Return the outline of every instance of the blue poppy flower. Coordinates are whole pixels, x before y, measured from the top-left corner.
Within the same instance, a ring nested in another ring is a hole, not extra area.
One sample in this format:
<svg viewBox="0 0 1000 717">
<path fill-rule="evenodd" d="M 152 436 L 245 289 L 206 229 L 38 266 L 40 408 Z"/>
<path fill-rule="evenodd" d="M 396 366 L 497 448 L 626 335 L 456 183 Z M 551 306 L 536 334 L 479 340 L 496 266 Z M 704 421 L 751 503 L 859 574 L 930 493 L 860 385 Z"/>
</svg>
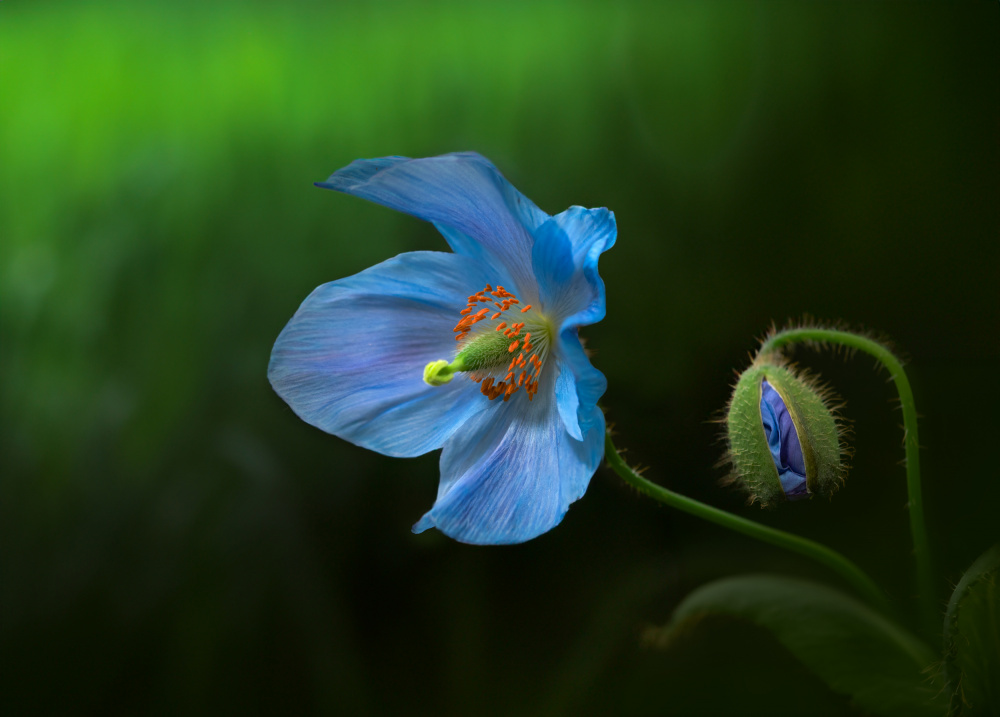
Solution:
<svg viewBox="0 0 1000 717">
<path fill-rule="evenodd" d="M 614 215 L 609 210 L 573 207 L 554 217 L 544 213 L 512 186 L 488 160 L 473 152 L 420 159 L 393 157 L 356 161 L 317 185 L 361 197 L 434 223 L 454 253 L 422 251 L 401 254 L 355 275 L 320 286 L 311 293 L 280 334 L 272 351 L 268 374 L 272 386 L 304 421 L 351 442 L 390 456 L 409 457 L 441 448 L 439 493 L 433 507 L 412 527 L 416 533 L 434 527 L 459 541 L 478 544 L 517 543 L 536 537 L 558 524 L 572 502 L 581 497 L 603 457 L 605 421 L 596 403 L 607 387 L 605 377 L 588 361 L 577 331 L 605 316 L 605 289 L 597 270 L 598 258 L 617 239 Z"/>
</svg>

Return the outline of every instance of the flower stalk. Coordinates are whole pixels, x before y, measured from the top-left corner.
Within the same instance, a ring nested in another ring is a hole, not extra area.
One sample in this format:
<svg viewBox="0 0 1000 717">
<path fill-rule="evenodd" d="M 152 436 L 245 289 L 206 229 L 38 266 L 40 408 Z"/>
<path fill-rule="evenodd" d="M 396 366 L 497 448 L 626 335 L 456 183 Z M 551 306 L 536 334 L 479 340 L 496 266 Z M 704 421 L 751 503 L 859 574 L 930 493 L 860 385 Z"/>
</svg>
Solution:
<svg viewBox="0 0 1000 717">
<path fill-rule="evenodd" d="M 621 457 L 608 431 L 605 438 L 605 455 L 608 465 L 627 483 L 644 494 L 666 505 L 772 545 L 778 546 L 810 558 L 822 564 L 837 574 L 873 606 L 886 613 L 892 612 L 886 597 L 879 586 L 855 564 L 839 553 L 817 542 L 746 519 L 677 493 L 651 482 L 632 469 Z"/>
<path fill-rule="evenodd" d="M 873 357 L 888 370 L 898 392 L 903 415 L 905 462 L 908 496 L 909 521 L 916 562 L 917 582 L 924 624 L 932 632 L 938 629 L 939 618 L 936 607 L 933 561 L 924 516 L 920 474 L 917 414 L 912 390 L 900 360 L 883 344 L 861 335 L 850 332 L 818 328 L 806 327 L 778 331 L 764 341 L 759 351 L 761 355 L 772 352 L 794 343 L 820 343 L 837 344 L 862 351 Z"/>
</svg>

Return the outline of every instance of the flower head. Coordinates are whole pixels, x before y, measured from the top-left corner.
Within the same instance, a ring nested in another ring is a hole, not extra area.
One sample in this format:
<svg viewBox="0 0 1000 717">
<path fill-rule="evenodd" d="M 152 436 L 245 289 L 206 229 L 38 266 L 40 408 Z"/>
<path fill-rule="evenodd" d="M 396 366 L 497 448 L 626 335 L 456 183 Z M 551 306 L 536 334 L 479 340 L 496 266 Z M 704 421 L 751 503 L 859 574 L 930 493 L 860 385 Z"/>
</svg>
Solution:
<svg viewBox="0 0 1000 717">
<path fill-rule="evenodd" d="M 605 377 L 590 364 L 578 337 L 578 328 L 601 320 L 605 313 L 605 290 L 597 270 L 598 256 L 613 245 L 617 234 L 613 213 L 605 209 L 571 208 L 552 218 L 520 194 L 486 158 L 472 152 L 421 159 L 394 157 L 355 161 L 318 186 L 358 196 L 434 223 L 454 252 L 406 252 L 350 277 L 314 289 L 278 337 L 267 373 L 276 392 L 307 422 L 358 445 L 392 456 L 416 456 L 442 447 L 440 484 L 434 506 L 413 526 L 416 533 L 434 526 L 454 539 L 477 544 L 514 543 L 531 539 L 558 524 L 571 503 L 582 496 L 603 455 L 604 418 L 596 403 L 606 388 Z"/>
</svg>

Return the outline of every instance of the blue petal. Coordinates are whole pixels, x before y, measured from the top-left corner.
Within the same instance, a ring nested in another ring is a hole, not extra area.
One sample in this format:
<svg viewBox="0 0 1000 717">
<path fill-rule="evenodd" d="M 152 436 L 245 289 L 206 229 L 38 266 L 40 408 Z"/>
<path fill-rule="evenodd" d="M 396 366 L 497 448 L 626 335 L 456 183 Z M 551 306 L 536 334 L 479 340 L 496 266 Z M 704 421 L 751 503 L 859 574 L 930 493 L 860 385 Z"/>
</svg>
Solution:
<svg viewBox="0 0 1000 717">
<path fill-rule="evenodd" d="M 575 440 L 582 440 L 583 436 L 578 414 L 580 403 L 577 387 L 577 382 L 570 365 L 558 360 L 558 374 L 555 388 L 556 402 L 560 416 L 566 429 Z"/>
<path fill-rule="evenodd" d="M 771 454 L 777 470 L 780 483 L 783 491 L 788 498 L 793 499 L 807 497 L 808 493 L 805 467 L 799 438 L 790 414 L 782 398 L 766 380 L 762 382 L 760 406 L 763 425 Z"/>
<path fill-rule="evenodd" d="M 328 180 L 317 185 L 370 200 L 434 223 L 440 229 L 455 252 L 475 258 L 488 265 L 502 265 L 517 289 L 530 294 L 534 284 L 531 275 L 531 231 L 548 217 L 512 186 L 487 159 L 475 153 L 457 153 L 422 159 L 391 157 L 356 161 L 331 175 Z"/>
<path fill-rule="evenodd" d="M 616 241 L 617 231 L 614 213 L 605 208 L 588 209 L 578 206 L 574 206 L 552 218 L 565 233 L 571 245 L 573 260 L 576 271 L 581 273 L 590 287 L 589 301 L 575 310 L 574 314 L 565 319 L 564 326 L 572 325 L 577 327 L 595 323 L 603 319 L 605 314 L 605 289 L 604 284 L 598 273 L 598 261 L 601 254 L 611 248 Z"/>
<path fill-rule="evenodd" d="M 603 374 L 592 366 L 579 340 L 578 327 L 600 321 L 605 315 L 605 288 L 597 269 L 600 254 L 615 244 L 616 228 L 614 214 L 606 209 L 589 209 L 573 207 L 541 225 L 535 232 L 533 264 L 538 282 L 542 310 L 559 324 L 558 351 L 562 368 L 556 388 L 559 410 L 572 436 L 578 437 L 589 428 L 593 407 L 606 389 L 607 383 Z M 573 385 L 568 384 L 572 376 Z"/>
<path fill-rule="evenodd" d="M 532 267 L 538 285 L 539 309 L 549 318 L 558 322 L 589 304 L 591 293 L 583 273 L 574 266 L 572 246 L 568 237 L 555 219 L 551 218 L 535 230 L 532 254 Z"/>
<path fill-rule="evenodd" d="M 578 206 L 573 206 L 554 217 L 569 238 L 573 247 L 574 264 L 578 266 L 592 266 L 595 271 L 597 258 L 599 254 L 611 248 L 616 242 L 617 232 L 614 214 L 606 208 L 589 209 Z"/>
<path fill-rule="evenodd" d="M 455 356 L 454 326 L 472 286 L 483 286 L 488 280 L 481 267 L 469 258 L 449 253 L 417 252 L 402 254 L 355 275 L 320 286 L 304 302 L 280 334 L 271 354 L 268 376 L 274 389 L 302 419 L 321 429 L 372 450 L 398 457 L 419 455 L 442 446 L 456 429 L 489 404 L 479 393 L 477 384 L 460 376 L 443 386 L 432 387 L 423 382 L 423 369 L 428 362 Z"/>
<path fill-rule="evenodd" d="M 523 542 L 544 533 L 559 523 L 572 502 L 581 497 L 603 457 L 604 421 L 599 409 L 591 408 L 590 427 L 582 441 L 575 440 L 567 433 L 558 414 L 552 384 L 554 372 L 550 369 L 543 373 L 543 384 L 533 403 L 518 394 L 508 403 L 497 402 L 489 409 L 478 414 L 445 444 L 441 459 L 441 480 L 435 505 L 413 528 L 417 533 L 434 526 L 454 539 L 473 544 L 503 544 Z"/>
<path fill-rule="evenodd" d="M 591 410 L 607 389 L 607 381 L 603 373 L 592 365 L 582 345 L 576 327 L 564 328 L 559 335 L 559 349 L 560 365 L 568 366 L 574 379 L 579 405 L 577 412 L 580 430 L 585 431 L 592 425 L 591 420 L 594 414 Z"/>
</svg>

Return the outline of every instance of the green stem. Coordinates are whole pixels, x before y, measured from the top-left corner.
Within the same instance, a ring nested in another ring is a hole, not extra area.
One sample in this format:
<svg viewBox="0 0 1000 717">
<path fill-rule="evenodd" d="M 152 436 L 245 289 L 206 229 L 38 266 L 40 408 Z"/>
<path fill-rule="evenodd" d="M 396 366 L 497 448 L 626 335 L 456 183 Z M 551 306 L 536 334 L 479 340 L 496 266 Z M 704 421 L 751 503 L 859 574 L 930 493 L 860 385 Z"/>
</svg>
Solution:
<svg viewBox="0 0 1000 717">
<path fill-rule="evenodd" d="M 911 387 L 899 359 L 883 344 L 855 333 L 817 328 L 801 328 L 780 331 L 767 338 L 758 352 L 762 355 L 793 343 L 810 342 L 832 343 L 863 351 L 885 366 L 896 386 L 903 414 L 905 458 L 910 526 L 916 562 L 918 589 L 923 611 L 922 617 L 928 627 L 937 625 L 939 617 L 936 609 L 932 559 L 925 522 L 920 478 L 919 447 L 916 409 Z"/>
<path fill-rule="evenodd" d="M 629 467 L 621 457 L 609 433 L 606 433 L 605 456 L 610 467 L 630 485 L 650 497 L 664 504 L 770 544 L 778 546 L 811 558 L 831 569 L 840 576 L 873 605 L 885 612 L 891 612 L 885 595 L 875 582 L 853 563 L 841 554 L 819 543 L 735 515 L 666 489 L 646 479 Z"/>
</svg>

